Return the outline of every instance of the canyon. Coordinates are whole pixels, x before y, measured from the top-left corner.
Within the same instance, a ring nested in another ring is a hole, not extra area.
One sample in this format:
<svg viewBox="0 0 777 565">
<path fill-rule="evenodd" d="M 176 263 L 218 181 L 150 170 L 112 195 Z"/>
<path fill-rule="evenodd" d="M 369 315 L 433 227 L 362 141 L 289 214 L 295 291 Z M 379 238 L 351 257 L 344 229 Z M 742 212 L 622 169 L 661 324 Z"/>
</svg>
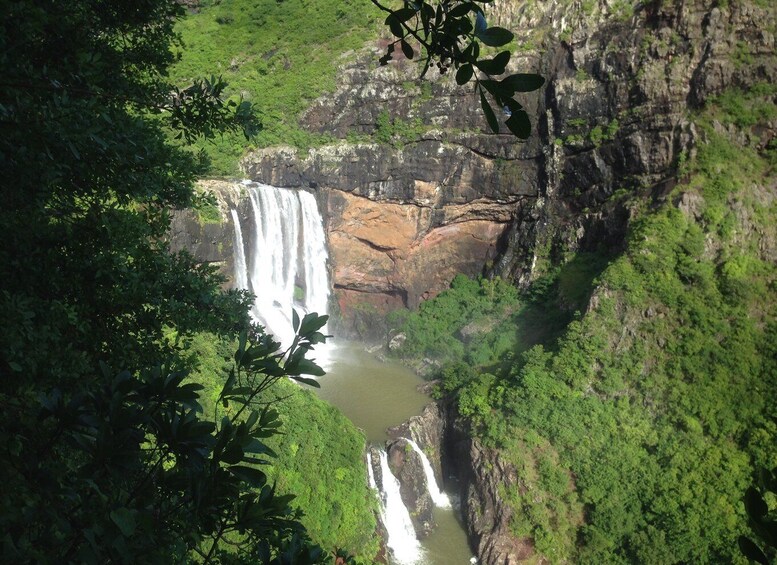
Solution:
<svg viewBox="0 0 777 565">
<path fill-rule="evenodd" d="M 642 193 L 646 207 L 662 202 L 681 179 L 683 162 L 692 157 L 705 134 L 694 123 L 693 112 L 728 89 L 744 89 L 777 80 L 774 11 L 757 3 L 716 3 L 699 0 L 643 3 L 634 8 L 619 2 L 526 4 L 505 0 L 494 4 L 490 22 L 515 31 L 520 48 L 513 56 L 513 72 L 536 72 L 546 77 L 546 87 L 520 100 L 530 113 L 535 133 L 523 144 L 506 131 L 489 135 L 474 98 L 445 75 L 417 81 L 418 65 L 401 58 L 385 67 L 375 65 L 386 43 L 379 42 L 342 60 L 337 90 L 315 101 L 302 117 L 302 124 L 312 132 L 329 134 L 338 141 L 306 150 L 283 146 L 253 150 L 240 163 L 249 180 L 313 193 L 323 216 L 328 246 L 335 333 L 339 336 L 387 344 L 392 329 L 385 316 L 396 309 L 414 308 L 445 289 L 456 274 L 500 276 L 524 287 L 577 251 L 622 251 L 630 219 L 638 212 L 624 194 Z M 469 535 L 482 563 L 495 565 L 539 558 L 530 539 L 510 532 L 510 510 L 499 497 L 500 488 L 518 481 L 511 463 L 473 439 L 451 405 L 431 404 L 421 415 L 393 431 L 387 454 L 400 480 L 402 493 L 421 533 L 432 527 L 429 495 L 421 486 L 421 464 L 400 438 L 412 437 L 428 452 L 438 478 L 450 470 L 458 475 Z M 219 265 L 229 278 L 234 271 L 232 210 L 247 218 L 250 206 L 240 183 L 208 179 L 200 185 L 215 194 L 222 221 L 207 223 L 190 211 L 175 216 L 171 236 L 174 249 L 188 249 L 200 260 Z M 749 131 L 741 143 L 763 148 L 774 140 L 777 126 L 773 119 L 767 127 Z M 762 234 L 761 257 L 774 262 L 777 247 L 771 233 Z M 676 203 L 688 215 L 696 213 L 692 196 Z M 764 186 L 764 198 L 774 198 L 775 185 Z M 752 229 L 743 216 L 742 232 Z M 371 457 L 377 472 L 378 453 Z"/>
</svg>

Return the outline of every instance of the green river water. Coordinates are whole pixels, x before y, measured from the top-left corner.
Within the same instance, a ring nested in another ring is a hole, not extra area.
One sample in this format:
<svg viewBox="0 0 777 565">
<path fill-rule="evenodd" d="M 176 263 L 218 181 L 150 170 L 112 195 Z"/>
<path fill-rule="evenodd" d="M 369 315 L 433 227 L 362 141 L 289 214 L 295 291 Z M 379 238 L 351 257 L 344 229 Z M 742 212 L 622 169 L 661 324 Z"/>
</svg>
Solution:
<svg viewBox="0 0 777 565">
<path fill-rule="evenodd" d="M 424 405 L 430 402 L 430 398 L 416 390 L 422 380 L 403 365 L 390 361 L 383 362 L 356 345 L 338 343 L 331 346 L 326 353 L 327 359 L 320 359 L 328 374 L 320 379 L 321 387 L 318 391 L 319 396 L 340 409 L 355 425 L 363 430 L 368 442 L 382 445 L 388 437 L 385 430 L 421 412 Z M 472 555 L 457 511 L 452 509 L 435 508 L 434 515 L 438 527 L 429 538 L 421 541 L 424 550 L 423 565 L 468 565 Z"/>
</svg>

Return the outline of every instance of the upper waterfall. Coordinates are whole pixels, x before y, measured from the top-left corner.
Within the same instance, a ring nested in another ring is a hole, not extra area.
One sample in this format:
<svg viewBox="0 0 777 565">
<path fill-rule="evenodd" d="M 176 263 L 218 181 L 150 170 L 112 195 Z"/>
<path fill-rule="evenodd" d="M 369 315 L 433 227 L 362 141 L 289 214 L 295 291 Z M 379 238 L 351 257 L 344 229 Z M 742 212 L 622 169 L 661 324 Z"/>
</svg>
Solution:
<svg viewBox="0 0 777 565">
<path fill-rule="evenodd" d="M 279 188 L 260 183 L 243 181 L 240 186 L 247 191 L 251 213 L 249 219 L 241 221 L 236 210 L 231 210 L 235 234 L 235 284 L 252 292 L 256 297 L 251 312 L 253 318 L 262 324 L 284 344 L 288 344 L 293 340 L 292 309 L 326 314 L 329 295 L 326 242 L 322 218 L 313 195 L 305 191 Z"/>
</svg>

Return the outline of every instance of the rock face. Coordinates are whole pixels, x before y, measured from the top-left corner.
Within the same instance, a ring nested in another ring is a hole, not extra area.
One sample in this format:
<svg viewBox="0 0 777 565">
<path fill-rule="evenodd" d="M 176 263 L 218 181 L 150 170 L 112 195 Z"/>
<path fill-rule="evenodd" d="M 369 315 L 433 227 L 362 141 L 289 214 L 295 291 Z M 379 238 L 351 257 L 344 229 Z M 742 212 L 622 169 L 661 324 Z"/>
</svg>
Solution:
<svg viewBox="0 0 777 565">
<path fill-rule="evenodd" d="M 463 442 L 468 448 L 468 453 L 460 460 L 467 463 L 467 467 L 459 470 L 462 476 L 466 476 L 465 500 L 464 504 L 466 523 L 481 563 L 488 565 L 514 565 L 530 558 L 537 559 L 531 539 L 515 537 L 510 530 L 511 509 L 502 500 L 501 492 L 517 483 L 516 469 L 499 457 L 498 452 L 483 448 L 475 439 Z M 539 562 L 545 562 L 540 556 Z"/>
<path fill-rule="evenodd" d="M 457 271 L 475 275 L 485 269 L 525 284 L 543 272 L 546 257 L 556 261 L 569 251 L 620 247 L 630 213 L 618 200 L 618 192 L 649 188 L 658 199 L 673 185 L 680 156 L 692 151 L 696 135 L 687 112 L 725 88 L 774 79 L 774 11 L 745 2 L 730 3 L 726 8 L 705 0 L 643 3 L 635 6 L 609 0 L 596 3 L 526 3 L 502 0 L 490 5 L 489 22 L 515 30 L 519 45 L 537 47 L 519 50 L 513 58 L 516 71 L 538 72 L 547 78 L 544 90 L 521 97 L 537 131 L 527 143 L 518 143 L 510 134 L 486 135 L 484 121 L 470 91 L 457 87 L 449 76 L 416 81 L 417 66 L 401 59 L 383 68 L 374 66 L 386 43 L 380 40 L 357 59 L 341 66 L 337 91 L 317 100 L 301 119 L 305 128 L 341 139 L 335 144 L 312 149 L 304 156 L 289 148 L 262 149 L 248 156 L 242 164 L 249 178 L 278 186 L 316 188 L 327 213 L 335 295 L 345 322 L 340 333 L 354 333 L 353 318 L 371 312 L 379 316 L 399 306 L 415 307 L 422 300 L 441 291 Z"/>
<path fill-rule="evenodd" d="M 473 151 L 430 134 L 425 138 L 400 148 L 382 144 L 344 144 L 311 150 L 305 158 L 299 158 L 294 150 L 287 148 L 259 151 L 244 160 L 243 165 L 249 177 L 282 187 L 316 187 L 327 223 L 333 284 L 340 311 L 346 322 L 341 333 L 351 333 L 354 325 L 347 322 L 355 312 L 370 309 L 378 317 L 400 307 L 417 307 L 421 301 L 442 291 L 457 273 L 477 274 L 498 256 L 500 239 L 522 205 L 536 197 L 538 183 L 536 164 L 502 161 Z"/>
<path fill-rule="evenodd" d="M 208 191 L 216 196 L 216 205 L 218 209 L 218 217 L 205 220 L 195 211 L 188 209 L 179 211 L 173 214 L 169 233 L 170 247 L 173 252 L 185 250 L 202 262 L 209 263 L 217 267 L 226 280 L 225 286 L 233 287 L 234 260 L 233 253 L 234 229 L 228 209 L 236 207 L 245 214 L 245 206 L 241 204 L 240 194 L 233 183 L 225 181 L 209 181 L 200 181 L 199 188 L 203 191 Z"/>
<path fill-rule="evenodd" d="M 416 530 L 420 537 L 427 537 L 436 526 L 433 517 L 434 504 L 429 492 L 421 458 L 411 447 L 405 438 L 413 439 L 426 455 L 432 467 L 438 485 L 444 485 L 442 458 L 446 424 L 443 410 L 436 402 L 426 406 L 420 415 L 411 418 L 402 424 L 388 430 L 389 436 L 393 439 L 387 443 L 389 462 L 400 483 L 403 501 L 409 510 Z"/>
<path fill-rule="evenodd" d="M 387 446 L 389 464 L 399 482 L 401 497 L 410 514 L 418 538 L 422 539 L 428 536 L 436 526 L 433 515 L 434 504 L 428 491 L 422 464 L 419 456 L 415 453 L 407 442 L 403 440 L 396 440 Z"/>
</svg>

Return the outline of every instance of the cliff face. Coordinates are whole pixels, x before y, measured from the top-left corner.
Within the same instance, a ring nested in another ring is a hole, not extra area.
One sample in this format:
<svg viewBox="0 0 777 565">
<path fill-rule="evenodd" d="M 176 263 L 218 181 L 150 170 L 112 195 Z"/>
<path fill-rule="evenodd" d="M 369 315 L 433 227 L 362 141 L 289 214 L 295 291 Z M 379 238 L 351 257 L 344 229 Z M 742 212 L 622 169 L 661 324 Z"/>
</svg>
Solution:
<svg viewBox="0 0 777 565">
<path fill-rule="evenodd" d="M 544 90 L 522 97 L 537 131 L 527 143 L 519 143 L 509 134 L 489 135 L 471 92 L 457 87 L 448 76 L 416 81 L 417 66 L 403 59 L 381 68 L 375 63 L 385 43 L 380 43 L 340 69 L 341 84 L 334 93 L 315 102 L 302 119 L 307 128 L 342 140 L 302 155 L 286 147 L 253 152 L 242 163 L 249 178 L 284 187 L 304 187 L 318 190 L 326 210 L 335 294 L 348 332 L 355 313 L 383 313 L 400 306 L 416 307 L 420 301 L 443 290 L 455 273 L 477 274 L 486 268 L 524 284 L 541 272 L 546 258 L 557 260 L 570 251 L 620 246 L 630 212 L 618 203 L 618 191 L 651 188 L 658 198 L 673 185 L 679 156 L 693 150 L 695 132 L 687 112 L 727 87 L 748 85 L 774 76 L 774 13 L 766 8 L 741 2 L 718 8 L 717 3 L 694 0 L 632 5 L 620 2 L 527 4 L 504 0 L 493 5 L 489 21 L 515 30 L 521 50 L 513 57 L 515 70 L 538 72 L 547 78 Z"/>
<path fill-rule="evenodd" d="M 319 201 L 325 212 L 335 295 L 346 323 L 346 333 L 354 328 L 347 323 L 355 312 L 373 311 L 379 317 L 391 310 L 402 307 L 417 307 L 420 301 L 443 290 L 457 273 L 477 274 L 498 256 L 501 236 L 520 210 L 536 198 L 539 184 L 536 157 L 525 148 L 500 147 L 498 138 L 484 139 L 482 150 L 474 151 L 463 141 L 454 144 L 440 132 L 428 132 L 424 137 L 401 147 L 375 143 L 340 144 L 311 150 L 304 158 L 289 148 L 264 150 L 248 157 L 243 164 L 248 176 L 277 186 L 314 188 L 320 195 Z M 498 158 L 500 154 L 509 154 L 511 159 Z"/>
</svg>

